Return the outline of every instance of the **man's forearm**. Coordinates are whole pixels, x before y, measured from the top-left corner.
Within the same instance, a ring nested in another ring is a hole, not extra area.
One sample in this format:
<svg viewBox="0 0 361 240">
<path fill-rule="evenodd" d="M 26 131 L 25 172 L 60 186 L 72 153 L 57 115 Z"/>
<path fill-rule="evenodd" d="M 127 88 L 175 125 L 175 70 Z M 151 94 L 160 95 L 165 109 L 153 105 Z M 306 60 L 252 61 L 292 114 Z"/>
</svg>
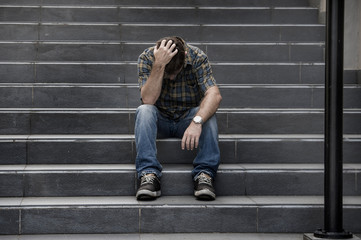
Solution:
<svg viewBox="0 0 361 240">
<path fill-rule="evenodd" d="M 201 116 L 204 122 L 205 122 L 215 114 L 219 106 L 222 99 L 221 95 L 217 86 L 214 86 L 207 90 L 205 96 L 201 102 L 199 110 L 196 115 Z M 181 143 L 181 147 L 184 151 L 184 149 L 191 150 L 198 147 L 199 141 L 200 136 L 202 131 L 202 126 L 199 124 L 197 124 L 192 121 L 189 126 L 186 130 L 183 136 Z"/>
<path fill-rule="evenodd" d="M 159 46 L 155 46 L 154 51 L 154 59 L 155 57 L 154 63 L 152 67 L 151 73 L 145 85 L 141 89 L 141 95 L 143 104 L 149 104 L 154 105 L 160 95 L 161 91 L 165 67 L 177 53 L 179 49 L 175 49 L 176 45 L 172 40 L 167 41 L 163 40 Z"/>
<path fill-rule="evenodd" d="M 143 104 L 149 104 L 154 105 L 158 98 L 159 98 L 161 91 L 164 72 L 164 67 L 166 66 L 155 64 L 153 65 L 152 71 L 146 83 L 141 89 L 141 95 Z"/>
<path fill-rule="evenodd" d="M 219 106 L 222 99 L 221 95 L 217 86 L 214 86 L 207 90 L 206 94 L 201 103 L 200 106 L 199 110 L 196 115 L 197 115 L 201 116 L 204 122 L 206 121 L 215 114 Z"/>
</svg>

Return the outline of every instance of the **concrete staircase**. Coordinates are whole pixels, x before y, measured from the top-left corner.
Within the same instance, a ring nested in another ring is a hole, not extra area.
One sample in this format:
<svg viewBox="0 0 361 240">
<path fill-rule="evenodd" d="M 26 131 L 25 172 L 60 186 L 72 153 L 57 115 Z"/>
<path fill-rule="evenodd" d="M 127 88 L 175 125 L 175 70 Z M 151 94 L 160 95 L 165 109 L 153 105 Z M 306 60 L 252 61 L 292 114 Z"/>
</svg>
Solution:
<svg viewBox="0 0 361 240">
<path fill-rule="evenodd" d="M 323 226 L 323 121 L 324 43 L 325 27 L 318 23 L 318 10 L 309 6 L 306 0 L 229 0 L 224 1 L 188 0 L 170 1 L 150 0 L 0 0 L 0 230 L 0 234 L 145 233 L 293 233 L 311 232 Z M 133 131 L 135 108 L 140 104 L 135 62 L 142 50 L 151 45 L 159 38 L 168 35 L 179 35 L 208 54 L 224 100 L 217 114 L 219 123 L 222 160 L 216 185 L 218 199 L 213 202 L 196 201 L 192 195 L 191 165 L 195 152 L 180 151 L 180 139 L 167 139 L 158 141 L 159 157 L 164 166 L 163 196 L 156 201 L 140 202 L 134 198 L 137 183 L 134 164 L 135 150 Z M 356 79 L 346 78 L 345 82 L 344 155 L 345 229 L 361 233 L 361 89 Z"/>
</svg>

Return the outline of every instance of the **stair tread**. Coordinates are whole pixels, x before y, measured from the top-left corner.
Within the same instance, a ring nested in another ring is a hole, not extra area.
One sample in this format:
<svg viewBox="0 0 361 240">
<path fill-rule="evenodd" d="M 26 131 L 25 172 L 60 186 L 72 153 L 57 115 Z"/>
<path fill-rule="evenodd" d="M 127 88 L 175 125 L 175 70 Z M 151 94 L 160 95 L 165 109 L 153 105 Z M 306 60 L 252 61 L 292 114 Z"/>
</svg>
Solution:
<svg viewBox="0 0 361 240">
<path fill-rule="evenodd" d="M 5 236 L 1 239 L 8 240 L 31 240 L 35 239 L 48 240 L 100 240 L 98 239 L 115 240 L 123 239 L 132 240 L 152 240 L 156 239 L 161 240 L 191 240 L 195 239 L 204 240 L 217 240 L 221 239 L 226 240 L 298 240 L 302 239 L 303 234 L 295 233 L 237 233 L 167 233 L 169 234 L 161 233 L 141 233 L 143 234 L 134 233 L 130 234 L 123 233 L 119 234 L 53 234 L 31 235 L 19 235 Z"/>
<path fill-rule="evenodd" d="M 108 45 L 106 44 L 113 45 L 146 45 L 145 47 L 154 45 L 154 41 L 151 42 L 147 41 L 129 41 L 107 40 L 89 40 L 83 39 L 85 40 L 12 40 L 14 41 L 6 40 L 0 40 L 0 44 L 33 44 L 54 45 L 52 44 L 61 45 L 69 45 L 73 44 L 80 45 Z M 257 45 L 264 46 L 274 46 L 272 45 L 281 46 L 290 46 L 294 45 L 305 46 L 314 46 L 312 45 L 321 46 L 325 46 L 325 42 L 323 41 L 297 42 L 299 41 L 238 41 L 189 41 L 188 44 L 193 45 L 210 45 L 241 46 L 259 46 Z"/>
<path fill-rule="evenodd" d="M 120 171 L 135 171 L 135 164 L 28 164 L 30 165 L 22 164 L 17 165 L 0 165 L 0 172 L 11 172 L 16 171 L 16 173 L 37 171 L 50 172 L 74 172 L 88 172 L 107 171 L 105 172 Z M 264 171 L 268 172 L 289 171 L 316 171 L 323 172 L 324 164 L 320 163 L 284 163 L 286 164 L 278 163 L 261 163 L 257 164 L 247 163 L 241 163 L 237 164 L 220 164 L 218 172 L 227 171 Z M 163 164 L 163 172 L 190 172 L 192 168 L 191 164 Z M 344 171 L 354 171 L 361 172 L 361 163 L 345 163 L 343 166 Z"/>
<path fill-rule="evenodd" d="M 28 65 L 32 64 L 43 65 L 128 65 L 137 65 L 137 60 L 129 61 L 59 61 L 44 61 L 40 60 L 36 61 L 11 60 L 8 61 L 0 60 L 0 64 L 5 65 Z M 262 66 L 276 66 L 274 65 L 283 66 L 325 66 L 325 62 L 319 62 L 307 61 L 301 62 L 293 61 L 285 62 L 281 61 L 277 62 L 270 62 L 264 61 L 254 62 L 256 61 L 249 62 L 243 61 L 239 62 L 229 61 L 230 62 L 224 61 L 212 61 L 211 64 L 214 65 L 226 66 L 224 65 L 237 66 L 255 65 Z"/>
<path fill-rule="evenodd" d="M 5 15 L 4 20 L 8 21 L 25 20 L 34 21 L 39 21 L 43 20 L 48 22 L 69 21 L 74 21 L 119 22 L 123 23 L 130 22 L 138 22 L 142 23 L 149 22 L 161 23 L 165 22 L 182 23 L 205 23 L 215 23 L 219 22 L 224 23 L 236 22 L 240 23 L 244 22 L 251 23 L 265 23 L 269 22 L 276 23 L 284 22 L 286 20 L 281 16 L 285 16 L 290 23 L 317 23 L 317 9 L 313 8 L 296 8 L 250 7 L 200 7 L 196 6 L 183 8 L 179 9 L 174 7 L 140 7 L 136 8 L 132 7 L 106 6 L 99 7 L 89 6 L 49 6 L 43 5 L 26 7 L 2 5 L 2 8 L 8 8 L 14 14 Z M 169 13 L 176 16 L 182 14 L 188 16 L 183 18 L 168 18 Z M 24 10 L 32 14 L 21 14 L 22 18 L 19 13 L 24 13 Z M 255 13 L 251 15 L 248 14 L 244 16 L 242 13 Z M 94 16 L 97 10 L 99 15 Z M 230 14 L 235 17 L 230 18 Z M 214 14 L 215 11 L 220 14 Z M 153 19 L 149 17 L 153 15 Z"/>
<path fill-rule="evenodd" d="M 142 206 L 161 207 L 168 208 L 174 206 L 205 206 L 209 207 L 214 206 L 277 206 L 286 206 L 323 205 L 324 196 L 220 196 L 214 201 L 208 202 L 196 200 L 193 196 L 163 196 L 153 201 L 137 201 L 134 196 L 112 196 L 100 197 L 87 196 L 85 197 L 38 197 L 0 198 L 0 207 L 34 207 L 69 206 L 97 206 L 101 207 L 118 206 Z M 361 196 L 343 196 L 345 206 L 361 206 Z"/>
<path fill-rule="evenodd" d="M 137 88 L 140 86 L 136 83 L 62 83 L 57 83 L 0 83 L 0 87 L 118 87 Z M 324 84 L 312 84 L 308 83 L 302 84 L 266 84 L 268 83 L 260 84 L 261 83 L 255 84 L 250 83 L 248 84 L 242 83 L 244 84 L 231 83 L 227 84 L 223 83 L 218 83 L 219 88 L 276 88 L 274 89 L 283 88 L 324 88 Z M 360 88 L 360 84 L 345 84 L 343 88 Z"/>
<path fill-rule="evenodd" d="M 270 0 L 256 2 L 252 1 L 246 1 L 242 0 L 232 1 L 212 2 L 202 0 L 192 1 L 198 6 L 235 6 L 261 6 L 268 5 L 276 7 L 277 6 L 291 6 L 300 7 L 309 6 L 308 1 L 268 1 Z M 190 1 L 176 1 L 178 2 L 170 1 L 139 1 L 135 2 L 131 0 L 92 0 L 90 5 L 96 6 L 109 5 L 119 5 L 120 2 L 124 6 L 165 6 L 163 5 L 172 6 L 188 6 Z M 48 0 L 44 1 L 36 0 L 30 0 L 26 1 L 3 1 L 9 5 L 23 6 L 32 5 L 39 5 L 40 3 L 50 5 L 83 5 L 88 4 L 89 6 L 89 1 L 70 0 L 64 1 L 58 1 Z"/>
<path fill-rule="evenodd" d="M 55 112 L 83 112 L 116 113 L 131 113 L 135 112 L 136 108 L 93 108 L 72 108 L 64 107 L 62 108 L 0 108 L 0 112 L 33 112 L 31 113 L 37 112 L 41 113 L 48 112 L 50 113 Z M 238 107 L 230 108 L 224 108 L 220 107 L 217 111 L 219 113 L 229 112 L 230 113 L 256 113 L 258 112 L 265 113 L 321 113 L 325 112 L 323 108 L 236 108 Z M 345 113 L 357 113 L 361 111 L 361 108 L 344 108 Z"/>
<path fill-rule="evenodd" d="M 207 23 L 203 24 L 195 23 L 184 23 L 180 24 L 174 23 L 163 23 L 165 24 L 157 23 L 137 23 L 128 22 L 126 23 L 122 23 L 122 25 L 127 26 L 161 26 L 159 25 L 166 26 L 223 26 L 221 27 L 233 26 L 231 27 L 238 26 L 252 27 L 267 26 L 271 27 L 274 26 L 300 26 L 321 27 L 325 27 L 325 24 L 319 23 L 221 23 L 223 24 L 217 23 Z M 24 21 L 18 20 L 20 21 L 0 21 L 0 25 L 39 25 L 60 25 L 65 24 L 73 26 L 99 25 L 102 26 L 119 26 L 120 22 L 96 22 L 98 21 L 90 22 L 85 22 L 87 21 L 81 22 L 71 21 L 57 22 L 43 21 L 39 23 L 38 21 Z"/>
<path fill-rule="evenodd" d="M 13 4 L 0 4 L 1 7 L 6 8 L 46 8 L 65 9 L 70 8 L 79 9 L 112 9 L 116 8 L 117 9 L 161 9 L 170 10 L 172 9 L 177 10 L 200 9 L 209 9 L 222 10 L 227 9 L 225 10 L 232 9 L 244 9 L 251 10 L 255 9 L 260 10 L 273 10 L 275 9 L 286 10 L 290 9 L 295 10 L 317 10 L 317 8 L 310 6 L 284 6 L 280 7 L 274 6 L 221 6 L 223 5 L 217 6 L 202 6 L 197 4 L 193 4 L 197 6 L 191 6 L 188 4 L 187 6 L 183 6 L 175 5 L 177 6 L 164 5 L 160 6 L 156 5 L 152 6 L 140 5 L 129 6 L 125 5 L 107 4 L 83 4 L 79 5 L 62 3 L 64 4 L 51 4 L 44 3 L 40 4 L 35 4 L 29 5 L 31 4 L 25 5 L 26 4 L 21 5 Z"/>
<path fill-rule="evenodd" d="M 134 140 L 134 134 L 81 134 L 83 135 L 75 134 L 60 135 L 58 134 L 48 134 L 40 135 L 36 134 L 28 135 L 0 135 L 0 140 L 5 141 L 5 140 L 14 141 L 20 140 L 35 141 L 39 141 L 43 140 L 48 142 L 52 140 L 57 141 L 62 141 L 87 140 L 91 141 L 112 140 Z M 237 139 L 254 140 L 313 140 L 324 140 L 324 134 L 219 134 L 219 140 L 233 140 Z M 344 141 L 353 140 L 357 140 L 361 139 L 361 134 L 344 134 Z M 174 141 L 178 142 L 181 139 L 173 138 L 157 139 L 157 141 L 163 142 L 166 141 Z"/>
</svg>

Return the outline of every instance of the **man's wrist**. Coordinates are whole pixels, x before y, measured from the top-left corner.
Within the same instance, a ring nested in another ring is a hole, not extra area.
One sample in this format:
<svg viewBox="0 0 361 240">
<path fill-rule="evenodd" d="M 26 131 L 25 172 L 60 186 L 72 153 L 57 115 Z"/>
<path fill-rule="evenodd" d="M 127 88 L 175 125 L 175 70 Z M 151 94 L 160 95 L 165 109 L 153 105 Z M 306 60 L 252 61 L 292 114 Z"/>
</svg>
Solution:
<svg viewBox="0 0 361 240">
<path fill-rule="evenodd" d="M 202 125 L 203 124 L 203 120 L 201 116 L 198 115 L 196 116 L 191 120 L 196 124 L 198 124 Z"/>
<path fill-rule="evenodd" d="M 164 71 L 165 69 L 166 64 L 164 64 L 160 63 L 156 61 L 153 63 L 153 67 L 151 67 L 159 71 Z"/>
</svg>

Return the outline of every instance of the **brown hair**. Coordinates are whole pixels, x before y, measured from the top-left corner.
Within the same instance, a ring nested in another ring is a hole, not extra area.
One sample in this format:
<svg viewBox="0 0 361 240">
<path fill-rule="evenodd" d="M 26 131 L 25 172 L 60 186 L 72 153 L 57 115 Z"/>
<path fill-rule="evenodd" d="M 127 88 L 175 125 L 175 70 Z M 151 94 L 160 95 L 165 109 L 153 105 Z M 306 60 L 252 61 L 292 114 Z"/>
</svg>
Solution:
<svg viewBox="0 0 361 240">
<path fill-rule="evenodd" d="M 170 62 L 166 65 L 165 70 L 166 73 L 171 74 L 176 72 L 183 67 L 183 66 L 185 62 L 185 43 L 183 39 L 179 37 L 175 36 L 170 36 L 172 37 L 165 37 L 158 40 L 156 44 L 156 45 L 158 49 L 160 45 L 163 40 L 166 40 L 167 43 L 170 39 L 171 40 L 176 44 L 176 49 L 178 49 L 178 51 L 176 55 L 172 58 Z"/>
</svg>

